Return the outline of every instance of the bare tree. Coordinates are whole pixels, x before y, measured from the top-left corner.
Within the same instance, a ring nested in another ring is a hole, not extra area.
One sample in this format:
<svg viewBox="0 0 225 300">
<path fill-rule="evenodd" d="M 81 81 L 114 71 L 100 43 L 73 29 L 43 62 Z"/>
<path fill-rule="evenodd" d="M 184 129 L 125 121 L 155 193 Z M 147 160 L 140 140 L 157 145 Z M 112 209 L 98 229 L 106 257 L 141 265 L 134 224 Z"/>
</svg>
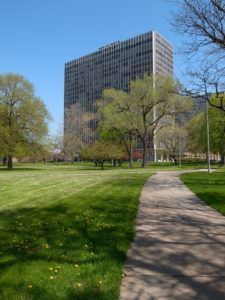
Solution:
<svg viewBox="0 0 225 300">
<path fill-rule="evenodd" d="M 195 68 L 187 70 L 188 80 L 189 85 L 191 89 L 185 89 L 185 93 L 194 98 L 198 98 L 200 97 L 210 104 L 210 106 L 217 108 L 225 112 L 225 70 L 220 68 L 217 63 L 213 64 L 212 62 L 203 62 L 198 64 L 197 69 Z M 215 103 L 215 97 L 217 101 Z"/>
<path fill-rule="evenodd" d="M 63 149 L 64 155 L 66 160 L 73 161 L 76 154 L 80 153 L 85 144 L 93 142 L 94 135 L 94 131 L 91 126 L 91 122 L 93 121 L 95 117 L 92 113 L 84 112 L 81 105 L 77 103 L 65 110 L 64 119 L 65 126 L 64 127 Z"/>
<path fill-rule="evenodd" d="M 178 1 L 174 1 L 179 8 L 178 13 L 174 13 L 171 22 L 177 32 L 189 37 L 186 43 L 186 53 L 196 53 L 196 51 L 203 50 L 206 54 L 221 53 L 224 55 L 225 47 L 225 0 L 179 0 Z"/>
<path fill-rule="evenodd" d="M 175 31 L 181 34 L 184 40 L 183 46 L 182 50 L 189 62 L 189 67 L 191 62 L 192 70 L 187 72 L 190 78 L 197 81 L 198 88 L 191 86 L 192 93 L 189 90 L 189 94 L 197 97 L 202 96 L 210 105 L 222 110 L 225 112 L 225 101 L 224 86 L 225 66 L 224 62 L 225 54 L 225 0 L 175 0 L 176 6 L 179 7 L 177 12 L 172 15 L 171 23 Z M 212 93 L 216 95 L 219 101 L 215 104 L 211 101 L 211 95 Z"/>
<path fill-rule="evenodd" d="M 166 149 L 169 153 L 170 156 L 173 160 L 176 166 L 178 163 L 178 159 L 179 155 L 181 160 L 181 152 L 185 149 L 186 143 L 187 134 L 185 129 L 171 126 L 167 126 L 169 127 L 164 127 L 159 133 L 157 136 L 157 142 L 162 145 L 162 148 Z"/>
</svg>

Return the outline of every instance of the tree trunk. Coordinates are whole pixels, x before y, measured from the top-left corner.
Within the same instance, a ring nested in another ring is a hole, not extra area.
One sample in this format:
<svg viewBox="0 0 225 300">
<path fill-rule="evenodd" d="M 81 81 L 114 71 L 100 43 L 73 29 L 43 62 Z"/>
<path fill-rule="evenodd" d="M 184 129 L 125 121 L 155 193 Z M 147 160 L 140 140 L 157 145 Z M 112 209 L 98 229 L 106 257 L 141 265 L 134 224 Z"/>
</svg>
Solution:
<svg viewBox="0 0 225 300">
<path fill-rule="evenodd" d="M 116 159 L 112 159 L 111 161 L 111 165 L 112 167 L 116 167 L 117 164 L 117 160 Z"/>
<path fill-rule="evenodd" d="M 2 165 L 5 166 L 7 165 L 7 157 L 3 157 Z"/>
<path fill-rule="evenodd" d="M 123 160 L 119 160 L 118 162 L 120 168 L 123 162 Z"/>
<path fill-rule="evenodd" d="M 102 160 L 101 163 L 101 170 L 105 169 L 104 168 L 104 160 Z"/>
<path fill-rule="evenodd" d="M 12 170 L 13 168 L 12 156 L 10 153 L 8 156 L 7 164 L 8 170 Z"/>
<path fill-rule="evenodd" d="M 132 168 L 133 166 L 132 161 L 133 163 L 132 159 L 132 156 L 130 154 L 129 159 L 129 167 Z"/>
<path fill-rule="evenodd" d="M 129 144 L 127 143 L 125 139 L 124 138 L 124 142 L 126 149 L 126 151 L 128 155 L 129 165 L 129 167 L 133 167 L 132 162 L 133 162 L 132 157 L 132 138 L 130 134 L 129 137 Z"/>
<path fill-rule="evenodd" d="M 133 168 L 133 164 L 132 151 L 132 139 L 133 141 L 131 134 L 129 137 L 130 141 L 129 148 L 129 167 L 132 168 Z"/>
<path fill-rule="evenodd" d="M 133 167 L 132 162 L 133 164 L 132 155 L 132 140 L 130 137 L 129 151 L 129 167 L 132 168 Z"/>
<path fill-rule="evenodd" d="M 145 137 L 143 140 L 143 154 L 142 167 L 143 169 L 146 165 L 147 155 L 147 142 Z"/>
<path fill-rule="evenodd" d="M 175 155 L 170 156 L 173 158 L 175 166 L 176 165 L 178 165 L 178 162 Z"/>
<path fill-rule="evenodd" d="M 222 153 L 221 155 L 220 153 L 221 159 L 219 163 L 221 166 L 224 166 L 225 162 L 225 153 Z"/>
</svg>

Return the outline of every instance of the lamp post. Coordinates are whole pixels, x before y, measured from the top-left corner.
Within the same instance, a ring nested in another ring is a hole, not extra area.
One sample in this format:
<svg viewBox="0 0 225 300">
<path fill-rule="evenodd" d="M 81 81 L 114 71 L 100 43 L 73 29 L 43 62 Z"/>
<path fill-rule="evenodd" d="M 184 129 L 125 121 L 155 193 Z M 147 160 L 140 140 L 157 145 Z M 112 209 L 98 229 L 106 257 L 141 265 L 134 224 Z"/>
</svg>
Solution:
<svg viewBox="0 0 225 300">
<path fill-rule="evenodd" d="M 181 168 L 181 161 L 182 151 L 181 138 L 181 133 L 179 133 L 179 165 Z"/>
<path fill-rule="evenodd" d="M 207 142 L 207 159 L 208 169 L 208 173 L 211 173 L 211 169 L 210 156 L 210 142 L 209 127 L 208 109 L 208 102 L 206 102 L 206 126 Z"/>
</svg>

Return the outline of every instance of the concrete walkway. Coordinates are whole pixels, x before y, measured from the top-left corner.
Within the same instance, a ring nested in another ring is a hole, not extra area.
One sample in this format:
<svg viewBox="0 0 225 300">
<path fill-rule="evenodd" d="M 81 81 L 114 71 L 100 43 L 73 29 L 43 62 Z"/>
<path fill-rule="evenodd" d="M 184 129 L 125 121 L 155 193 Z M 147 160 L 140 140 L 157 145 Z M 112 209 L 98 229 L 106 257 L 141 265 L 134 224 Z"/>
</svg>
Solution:
<svg viewBox="0 0 225 300">
<path fill-rule="evenodd" d="M 191 299 L 200 300 L 225 300 L 225 217 L 203 203 L 187 188 L 183 184 L 179 178 L 180 172 L 160 172 L 151 177 L 144 187 L 141 196 L 141 200 L 136 225 L 136 237 L 129 251 L 124 273 L 121 289 L 121 300 L 157 300 L 161 299 L 176 300 L 174 299 L 185 300 Z"/>
</svg>

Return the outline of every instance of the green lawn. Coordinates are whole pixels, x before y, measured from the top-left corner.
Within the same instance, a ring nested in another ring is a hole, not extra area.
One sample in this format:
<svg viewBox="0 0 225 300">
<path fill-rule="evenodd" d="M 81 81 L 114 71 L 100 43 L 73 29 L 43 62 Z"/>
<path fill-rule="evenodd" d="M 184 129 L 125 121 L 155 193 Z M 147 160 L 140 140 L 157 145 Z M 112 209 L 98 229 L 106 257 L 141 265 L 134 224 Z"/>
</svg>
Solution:
<svg viewBox="0 0 225 300">
<path fill-rule="evenodd" d="M 202 172 L 192 173 L 180 175 L 182 180 L 195 194 L 209 205 L 221 213 L 225 215 L 225 169 L 222 168 L 210 174 Z"/>
<path fill-rule="evenodd" d="M 32 166 L 18 166 L 17 171 L 0 171 L 0 299 L 8 300 L 47 299 L 99 299 L 118 299 L 124 261 L 128 247 L 133 237 L 133 231 L 134 221 L 137 211 L 139 195 L 143 184 L 150 175 L 150 170 L 135 170 L 117 169 L 104 171 L 83 169 L 72 166 Z"/>
<path fill-rule="evenodd" d="M 63 163 L 49 163 L 45 164 L 41 163 L 14 163 L 14 171 L 25 172 L 29 171 L 46 172 L 52 171 L 68 173 L 72 171 L 73 172 L 92 170 L 98 171 L 101 168 L 95 167 L 94 163 L 90 162 L 76 162 L 72 164 L 70 163 L 67 164 Z M 160 170 L 171 170 L 194 169 L 202 169 L 207 168 L 207 164 L 203 161 L 182 161 L 182 165 L 180 167 L 179 165 L 175 166 L 173 162 L 151 162 L 147 164 L 145 170 L 155 171 Z M 127 172 L 127 170 L 132 171 L 130 170 L 137 171 L 143 170 L 141 167 L 141 162 L 133 162 L 133 169 L 129 169 L 128 162 L 124 162 L 121 167 L 112 167 L 111 163 L 106 162 L 104 166 L 105 171 L 113 171 L 118 170 Z M 212 168 L 217 169 L 219 165 L 215 162 L 216 163 L 212 163 Z M 0 164 L 0 172 L 7 171 L 6 167 L 2 167 Z"/>
</svg>

